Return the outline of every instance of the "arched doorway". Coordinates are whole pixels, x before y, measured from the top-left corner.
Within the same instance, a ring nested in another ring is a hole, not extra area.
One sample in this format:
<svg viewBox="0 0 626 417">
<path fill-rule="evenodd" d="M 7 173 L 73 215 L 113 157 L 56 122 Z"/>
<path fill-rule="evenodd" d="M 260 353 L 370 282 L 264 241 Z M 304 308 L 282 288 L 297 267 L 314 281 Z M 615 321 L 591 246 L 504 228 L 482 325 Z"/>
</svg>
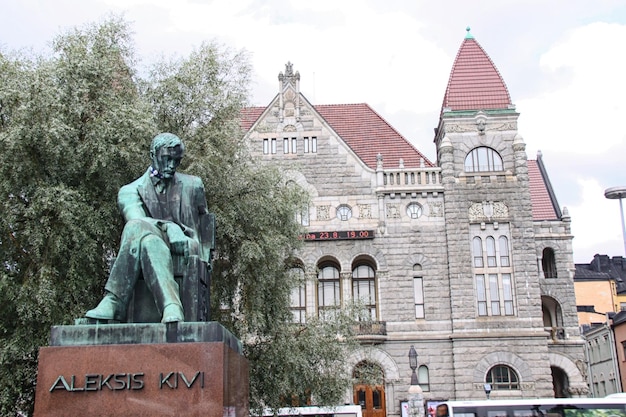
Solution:
<svg viewBox="0 0 626 417">
<path fill-rule="evenodd" d="M 386 417 L 385 393 L 384 388 L 384 374 L 380 366 L 370 362 L 362 361 L 355 366 L 353 376 L 355 382 L 353 387 L 354 399 L 354 403 L 360 405 L 362 409 L 363 417 Z"/>
<path fill-rule="evenodd" d="M 551 370 L 553 385 L 554 394 L 555 398 L 567 398 L 571 396 L 569 393 L 569 380 L 567 375 L 560 367 L 551 366 Z"/>
</svg>

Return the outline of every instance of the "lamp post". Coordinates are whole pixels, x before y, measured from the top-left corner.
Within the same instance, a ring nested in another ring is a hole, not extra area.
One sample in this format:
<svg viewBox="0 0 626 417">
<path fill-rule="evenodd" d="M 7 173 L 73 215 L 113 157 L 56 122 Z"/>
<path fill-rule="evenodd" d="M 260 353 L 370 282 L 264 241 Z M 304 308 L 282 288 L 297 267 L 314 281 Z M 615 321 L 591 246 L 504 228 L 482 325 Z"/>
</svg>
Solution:
<svg viewBox="0 0 626 417">
<path fill-rule="evenodd" d="M 617 187 L 612 187 L 605 190 L 604 194 L 606 199 L 619 199 L 622 229 L 623 240 L 624 246 L 625 256 L 626 254 L 626 230 L 622 200 L 626 195 L 626 186 L 619 186 Z"/>
<path fill-rule="evenodd" d="M 484 385 L 484 390 L 486 394 L 487 399 L 491 398 L 490 397 L 490 394 L 492 389 L 491 385 L 492 384 L 486 383 Z"/>
<path fill-rule="evenodd" d="M 408 391 L 409 395 L 409 412 L 411 417 L 424 417 L 424 403 L 422 390 L 418 383 L 418 380 L 416 372 L 417 366 L 417 352 L 412 344 L 409 351 L 409 365 L 412 371 L 410 387 Z"/>
<path fill-rule="evenodd" d="M 409 358 L 409 365 L 412 371 L 411 380 L 411 384 L 409 385 L 418 385 L 418 379 L 416 374 L 417 362 L 417 353 L 413 345 L 411 345 L 408 356 Z"/>
</svg>

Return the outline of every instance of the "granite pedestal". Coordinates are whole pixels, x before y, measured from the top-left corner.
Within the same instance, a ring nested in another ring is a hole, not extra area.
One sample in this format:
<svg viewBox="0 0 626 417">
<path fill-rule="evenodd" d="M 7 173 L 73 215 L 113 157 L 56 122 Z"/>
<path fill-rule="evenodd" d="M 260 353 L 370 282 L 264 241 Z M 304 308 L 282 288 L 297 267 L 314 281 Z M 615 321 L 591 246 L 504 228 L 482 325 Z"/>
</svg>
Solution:
<svg viewBox="0 0 626 417">
<path fill-rule="evenodd" d="M 123 324 L 56 326 L 52 328 L 50 346 L 40 348 L 34 417 L 60 416 L 179 416 L 248 417 L 248 363 L 242 354 L 240 341 L 219 324 L 214 322 L 155 324 Z"/>
</svg>

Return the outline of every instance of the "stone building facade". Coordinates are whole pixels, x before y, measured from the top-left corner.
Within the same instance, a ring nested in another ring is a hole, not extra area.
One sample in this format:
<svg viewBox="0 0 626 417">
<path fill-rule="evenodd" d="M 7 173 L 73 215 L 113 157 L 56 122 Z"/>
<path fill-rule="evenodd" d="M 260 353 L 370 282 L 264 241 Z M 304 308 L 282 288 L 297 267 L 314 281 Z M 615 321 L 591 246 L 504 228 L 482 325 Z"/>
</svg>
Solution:
<svg viewBox="0 0 626 417">
<path fill-rule="evenodd" d="M 300 93 L 300 76 L 289 63 L 279 75 L 279 94 L 265 107 L 245 108 L 242 121 L 254 158 L 281 167 L 288 179 L 307 189 L 312 199 L 298 216 L 308 233 L 296 267 L 307 277 L 306 285 L 293 292 L 292 303 L 296 320 L 323 313 L 329 308 L 359 299 L 370 312 L 373 323 L 361 328 L 362 351 L 347 360 L 355 370 L 364 363 L 378 367 L 385 383 L 379 387 L 355 383 L 345 402 L 362 403 L 365 416 L 401 416 L 401 402 L 407 400 L 411 376 L 408 353 L 412 344 L 418 354 L 417 377 L 427 403 L 450 399 L 485 399 L 484 384 L 492 384 L 491 398 L 521 398 L 588 395 L 585 373 L 584 348 L 578 327 L 573 282 L 572 239 L 569 216 L 559 208 L 540 155 L 535 161 L 527 158 L 524 142 L 517 129 L 517 114 L 505 84 L 488 55 L 469 33 L 462 43 L 452 69 L 434 139 L 437 162 L 430 161 L 366 104 L 314 105 Z"/>
</svg>

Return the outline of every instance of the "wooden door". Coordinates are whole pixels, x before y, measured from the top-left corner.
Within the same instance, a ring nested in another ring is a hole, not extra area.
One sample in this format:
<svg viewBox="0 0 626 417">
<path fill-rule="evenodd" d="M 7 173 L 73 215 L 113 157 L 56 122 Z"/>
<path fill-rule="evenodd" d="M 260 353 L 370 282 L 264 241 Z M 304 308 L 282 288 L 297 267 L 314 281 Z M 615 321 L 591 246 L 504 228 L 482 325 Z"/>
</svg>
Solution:
<svg viewBox="0 0 626 417">
<path fill-rule="evenodd" d="M 374 385 L 356 384 L 354 387 L 354 403 L 360 405 L 362 409 L 363 417 L 386 417 L 385 396 L 384 387 L 381 385 Z"/>
</svg>

